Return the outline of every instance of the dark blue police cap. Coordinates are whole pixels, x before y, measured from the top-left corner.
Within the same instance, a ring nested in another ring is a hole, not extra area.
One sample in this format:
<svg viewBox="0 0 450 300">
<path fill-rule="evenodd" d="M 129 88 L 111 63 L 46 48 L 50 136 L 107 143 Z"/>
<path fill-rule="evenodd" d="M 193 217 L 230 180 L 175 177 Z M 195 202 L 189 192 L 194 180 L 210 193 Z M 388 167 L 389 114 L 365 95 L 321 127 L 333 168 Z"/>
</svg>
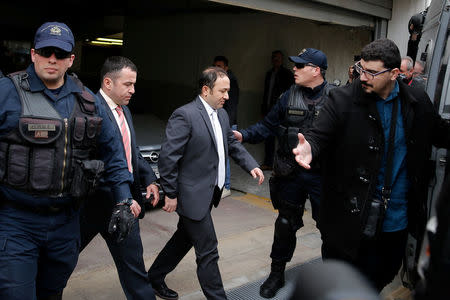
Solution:
<svg viewBox="0 0 450 300">
<path fill-rule="evenodd" d="M 67 25 L 63 23 L 53 22 L 47 22 L 40 26 L 35 35 L 34 44 L 34 49 L 40 49 L 46 47 L 56 47 L 68 52 L 72 52 L 74 45 L 74 37 L 70 29 Z"/>
<path fill-rule="evenodd" d="M 298 56 L 289 56 L 289 60 L 295 63 L 301 63 L 305 64 L 310 63 L 320 67 L 322 69 L 326 70 L 328 66 L 327 63 L 327 58 L 325 54 L 321 51 L 313 48 L 306 48 L 301 51 Z"/>
</svg>

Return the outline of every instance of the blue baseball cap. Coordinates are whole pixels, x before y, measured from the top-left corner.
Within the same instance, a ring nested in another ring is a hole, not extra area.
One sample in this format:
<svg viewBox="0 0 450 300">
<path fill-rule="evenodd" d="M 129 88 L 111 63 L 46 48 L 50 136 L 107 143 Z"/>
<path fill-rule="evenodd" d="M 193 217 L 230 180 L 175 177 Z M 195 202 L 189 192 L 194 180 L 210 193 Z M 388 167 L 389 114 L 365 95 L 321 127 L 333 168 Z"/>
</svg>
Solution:
<svg viewBox="0 0 450 300">
<path fill-rule="evenodd" d="M 327 58 L 325 54 L 321 51 L 313 48 L 306 48 L 301 51 L 298 56 L 289 56 L 289 60 L 295 63 L 301 63 L 305 64 L 310 63 L 314 65 L 318 66 L 322 69 L 326 70 L 328 66 L 327 63 Z"/>
<path fill-rule="evenodd" d="M 63 50 L 69 52 L 73 51 L 74 43 L 74 37 L 70 29 L 67 25 L 63 23 L 53 22 L 46 22 L 38 28 L 35 35 L 34 42 L 34 49 L 40 49 L 46 47 L 55 47 Z"/>
</svg>

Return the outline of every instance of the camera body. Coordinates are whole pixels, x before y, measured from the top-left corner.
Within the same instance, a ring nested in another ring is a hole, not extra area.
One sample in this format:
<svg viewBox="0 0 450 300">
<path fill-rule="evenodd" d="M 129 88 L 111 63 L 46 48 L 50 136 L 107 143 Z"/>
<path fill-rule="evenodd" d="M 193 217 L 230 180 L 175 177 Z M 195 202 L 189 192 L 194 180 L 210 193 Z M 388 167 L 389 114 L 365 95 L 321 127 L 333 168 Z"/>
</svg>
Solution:
<svg viewBox="0 0 450 300">
<path fill-rule="evenodd" d="M 386 208 L 383 200 L 376 198 L 372 198 L 365 206 L 362 216 L 362 233 L 365 238 L 370 239 L 375 239 L 379 233 L 381 233 Z"/>
</svg>

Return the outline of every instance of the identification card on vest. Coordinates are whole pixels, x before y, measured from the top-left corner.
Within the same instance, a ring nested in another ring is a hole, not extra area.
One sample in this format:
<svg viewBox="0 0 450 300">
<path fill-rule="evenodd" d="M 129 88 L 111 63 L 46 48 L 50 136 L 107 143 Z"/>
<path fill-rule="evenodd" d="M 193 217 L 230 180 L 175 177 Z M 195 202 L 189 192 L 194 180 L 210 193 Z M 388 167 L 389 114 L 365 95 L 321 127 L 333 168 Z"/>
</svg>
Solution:
<svg viewBox="0 0 450 300">
<path fill-rule="evenodd" d="M 50 131 L 54 131 L 57 129 L 56 128 L 55 124 L 28 124 L 28 131 L 34 132 L 34 137 L 38 139 L 46 139 L 49 137 L 48 132 Z"/>
<path fill-rule="evenodd" d="M 304 116 L 306 114 L 306 110 L 299 110 L 293 109 L 289 109 L 288 112 L 288 114 L 293 115 Z"/>
</svg>

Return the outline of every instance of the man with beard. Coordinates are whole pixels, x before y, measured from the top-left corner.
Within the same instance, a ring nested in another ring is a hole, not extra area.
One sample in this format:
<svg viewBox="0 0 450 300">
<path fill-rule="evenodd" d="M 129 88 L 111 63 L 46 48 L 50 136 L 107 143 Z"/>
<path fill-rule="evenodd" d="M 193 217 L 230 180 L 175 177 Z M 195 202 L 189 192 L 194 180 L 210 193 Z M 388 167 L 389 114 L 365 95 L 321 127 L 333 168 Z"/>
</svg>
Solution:
<svg viewBox="0 0 450 300">
<path fill-rule="evenodd" d="M 425 91 L 411 88 L 398 78 L 401 61 L 400 53 L 395 43 L 387 39 L 379 39 L 365 46 L 361 54 L 361 61 L 354 66 L 361 76 L 350 85 L 330 91 L 328 100 L 310 131 L 298 135 L 299 142 L 293 152 L 298 163 L 306 169 L 311 167 L 310 163 L 320 157 L 322 163 L 323 185 L 320 207 L 320 229 L 323 241 L 322 254 L 324 259 L 337 259 L 347 261 L 361 270 L 379 291 L 392 281 L 402 264 L 408 233 L 420 240 L 423 234 L 427 217 L 426 212 L 429 175 L 429 159 L 432 146 L 450 148 L 450 126 L 439 116 Z"/>
</svg>

